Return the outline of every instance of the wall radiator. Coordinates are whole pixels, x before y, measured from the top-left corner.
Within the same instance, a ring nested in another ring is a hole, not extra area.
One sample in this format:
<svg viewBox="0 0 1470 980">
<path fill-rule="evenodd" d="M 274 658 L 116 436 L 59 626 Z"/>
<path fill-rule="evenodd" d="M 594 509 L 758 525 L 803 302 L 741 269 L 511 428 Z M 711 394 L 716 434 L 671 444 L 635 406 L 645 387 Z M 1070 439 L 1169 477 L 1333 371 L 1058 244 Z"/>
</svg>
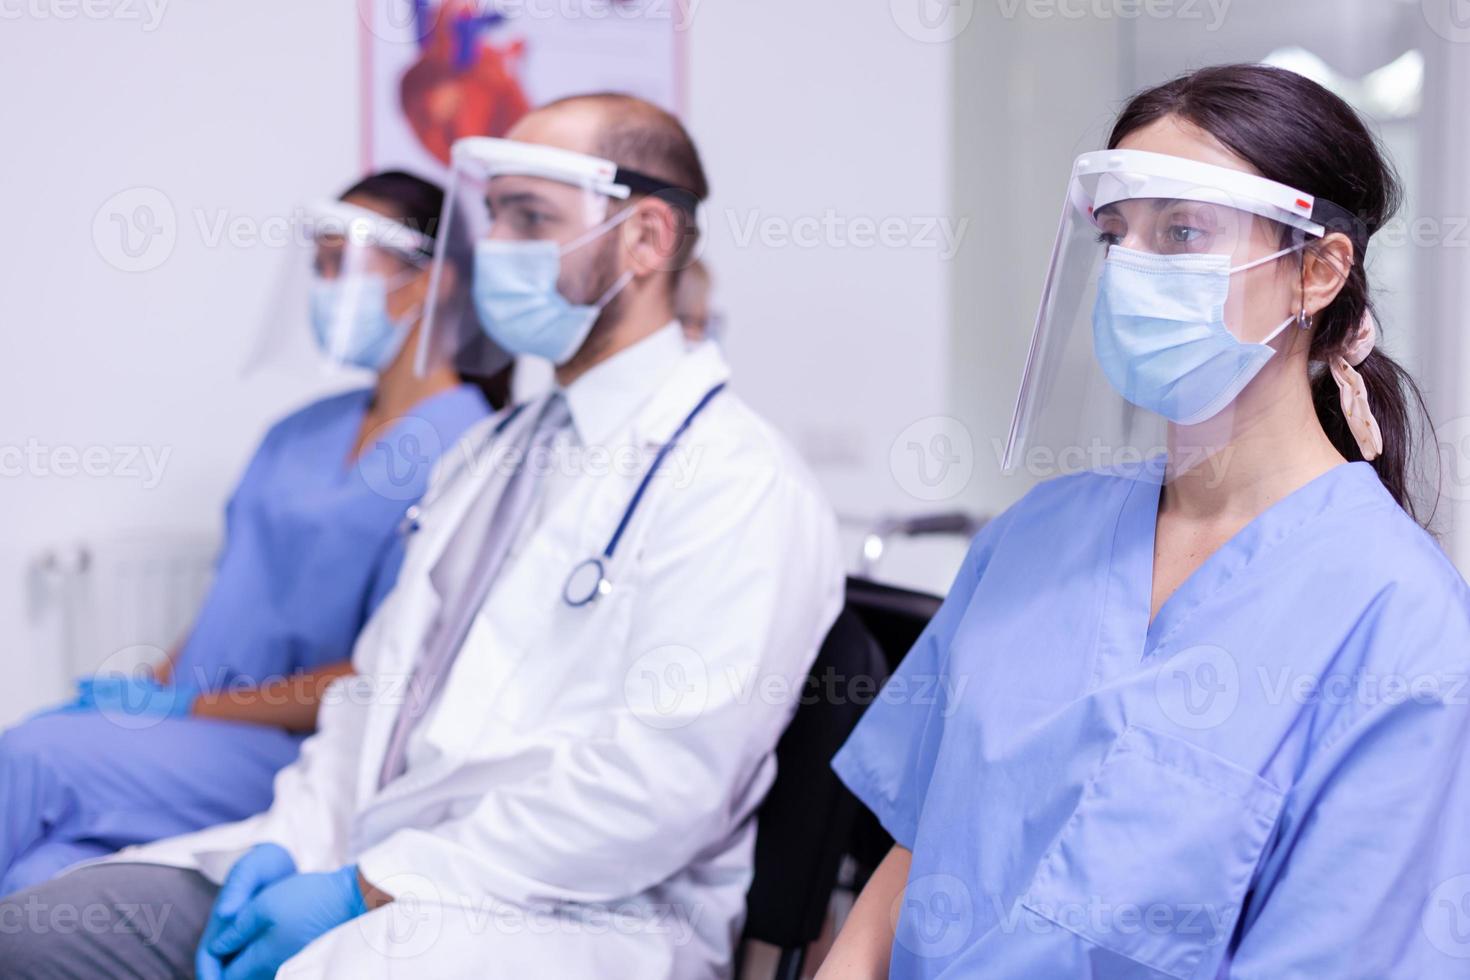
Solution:
<svg viewBox="0 0 1470 980">
<path fill-rule="evenodd" d="M 171 531 L 134 531 L 97 540 L 54 547 L 35 555 L 30 564 L 30 610 L 34 626 L 53 638 L 69 679 L 99 671 L 129 671 L 139 664 L 159 660 L 181 639 L 197 612 L 211 580 L 218 540 L 212 533 Z"/>
</svg>

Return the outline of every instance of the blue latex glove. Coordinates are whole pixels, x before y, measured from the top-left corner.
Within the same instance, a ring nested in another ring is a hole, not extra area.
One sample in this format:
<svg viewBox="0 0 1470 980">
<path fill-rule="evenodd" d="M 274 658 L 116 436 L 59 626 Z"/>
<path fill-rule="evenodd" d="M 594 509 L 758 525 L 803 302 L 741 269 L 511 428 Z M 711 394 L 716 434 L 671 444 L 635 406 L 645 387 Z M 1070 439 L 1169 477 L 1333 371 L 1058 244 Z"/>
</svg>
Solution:
<svg viewBox="0 0 1470 980">
<path fill-rule="evenodd" d="M 199 692 L 190 687 L 159 684 L 151 679 L 129 675 L 105 675 L 100 677 L 82 678 L 77 681 L 78 697 L 73 703 L 64 707 L 63 711 L 96 711 L 108 714 L 136 717 L 180 717 L 188 715 Z"/>
<path fill-rule="evenodd" d="M 221 980 L 224 973 L 223 959 L 209 952 L 210 945 L 230 926 L 241 909 L 260 892 L 270 885 L 296 874 L 296 866 L 289 852 L 276 843 L 263 843 L 252 848 L 232 866 L 215 900 L 210 917 L 196 954 L 196 975 L 199 980 Z"/>
<path fill-rule="evenodd" d="M 90 712 L 98 712 L 135 717 L 178 717 L 190 714 L 194 700 L 200 692 L 190 687 L 161 685 L 150 679 L 125 675 L 105 675 L 78 679 L 75 683 L 77 694 L 71 701 L 34 713 L 30 719 L 56 715 Z"/>
<path fill-rule="evenodd" d="M 270 980 L 284 963 L 322 934 L 367 912 L 364 898 L 358 886 L 358 869 L 353 864 L 333 872 L 292 875 L 271 885 L 248 902 L 231 923 L 210 941 L 207 947 L 209 955 L 227 961 L 222 980 Z"/>
</svg>

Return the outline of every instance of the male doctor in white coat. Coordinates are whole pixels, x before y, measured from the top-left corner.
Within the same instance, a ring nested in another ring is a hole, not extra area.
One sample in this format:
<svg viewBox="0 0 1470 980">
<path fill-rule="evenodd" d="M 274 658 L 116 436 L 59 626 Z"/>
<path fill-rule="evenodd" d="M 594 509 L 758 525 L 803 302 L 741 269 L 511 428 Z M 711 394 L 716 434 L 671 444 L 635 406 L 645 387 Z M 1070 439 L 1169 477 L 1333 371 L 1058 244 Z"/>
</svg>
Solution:
<svg viewBox="0 0 1470 980">
<path fill-rule="evenodd" d="M 727 976 L 752 870 L 754 814 L 774 776 L 774 751 L 820 643 L 843 601 L 835 518 L 812 478 L 779 437 L 726 386 L 727 367 L 715 345 L 687 345 L 671 310 L 678 267 L 690 260 L 694 207 L 707 193 L 700 159 L 682 125 L 654 106 L 623 95 L 566 99 L 528 115 L 505 140 L 474 138 L 456 144 L 450 213 L 475 244 L 473 292 L 480 325 L 506 350 L 549 357 L 557 366 L 554 391 L 473 431 L 446 459 L 412 532 L 398 584 L 356 643 L 353 676 L 328 690 L 317 733 L 276 781 L 274 806 L 259 817 L 132 850 L 0 901 L 0 960 L 6 977 L 180 976 L 223 977 L 535 977 L 698 978 Z M 461 344 L 448 317 L 430 314 L 429 342 Z M 88 909 L 66 929 L 56 923 L 57 908 Z"/>
</svg>

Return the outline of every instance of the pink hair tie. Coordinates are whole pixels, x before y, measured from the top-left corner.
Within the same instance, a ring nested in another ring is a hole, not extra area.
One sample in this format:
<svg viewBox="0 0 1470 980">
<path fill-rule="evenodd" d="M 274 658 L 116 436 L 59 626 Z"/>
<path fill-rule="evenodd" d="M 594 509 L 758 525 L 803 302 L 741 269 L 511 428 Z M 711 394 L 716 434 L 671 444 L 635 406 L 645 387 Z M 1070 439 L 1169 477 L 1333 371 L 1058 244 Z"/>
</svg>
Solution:
<svg viewBox="0 0 1470 980">
<path fill-rule="evenodd" d="M 1356 332 L 1343 351 L 1330 357 L 1329 368 L 1339 388 L 1341 404 L 1348 426 L 1356 441 L 1364 460 L 1371 461 L 1381 454 L 1383 447 L 1382 433 L 1368 402 L 1366 385 L 1356 368 L 1367 358 L 1376 345 L 1378 337 L 1377 325 L 1371 313 L 1366 311 Z"/>
</svg>

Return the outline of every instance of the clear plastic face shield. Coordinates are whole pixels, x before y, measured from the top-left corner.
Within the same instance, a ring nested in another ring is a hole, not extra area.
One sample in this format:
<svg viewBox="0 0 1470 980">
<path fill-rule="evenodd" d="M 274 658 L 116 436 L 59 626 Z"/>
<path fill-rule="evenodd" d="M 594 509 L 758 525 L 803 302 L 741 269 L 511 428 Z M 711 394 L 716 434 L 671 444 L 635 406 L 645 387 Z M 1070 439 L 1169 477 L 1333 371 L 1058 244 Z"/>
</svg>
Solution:
<svg viewBox="0 0 1470 980">
<path fill-rule="evenodd" d="M 1131 150 L 1086 153 L 1075 162 L 1006 450 L 1004 469 L 1042 478 L 1086 470 L 1137 471 L 1167 479 L 1204 465 L 1221 465 L 1224 450 L 1271 407 L 1268 384 L 1252 385 L 1261 375 L 1279 369 L 1288 351 L 1306 350 L 1308 336 L 1302 310 L 1302 249 L 1325 233 L 1321 212 L 1336 206 L 1252 174 L 1172 156 Z"/>
<path fill-rule="evenodd" d="M 623 204 L 634 192 L 653 193 L 669 188 L 662 182 L 621 168 L 607 160 L 552 147 L 497 138 L 475 137 L 456 141 L 442 229 L 460 221 L 458 234 L 441 235 L 433 270 L 435 278 L 450 274 L 454 266 L 445 244 L 448 239 L 467 239 L 470 243 L 470 294 L 475 317 L 447 318 L 431 303 L 422 340 L 422 357 L 437 349 L 451 350 L 456 364 L 472 364 L 487 338 L 514 355 L 535 355 L 562 365 L 580 349 L 598 319 L 634 277 L 631 270 L 620 270 L 618 226 L 635 212 Z"/>
<path fill-rule="evenodd" d="M 381 373 L 397 358 L 422 315 L 434 240 L 394 219 L 363 206 L 331 200 L 305 208 L 292 237 L 265 333 L 247 368 L 275 364 L 316 364 L 328 370 L 348 369 Z"/>
</svg>

